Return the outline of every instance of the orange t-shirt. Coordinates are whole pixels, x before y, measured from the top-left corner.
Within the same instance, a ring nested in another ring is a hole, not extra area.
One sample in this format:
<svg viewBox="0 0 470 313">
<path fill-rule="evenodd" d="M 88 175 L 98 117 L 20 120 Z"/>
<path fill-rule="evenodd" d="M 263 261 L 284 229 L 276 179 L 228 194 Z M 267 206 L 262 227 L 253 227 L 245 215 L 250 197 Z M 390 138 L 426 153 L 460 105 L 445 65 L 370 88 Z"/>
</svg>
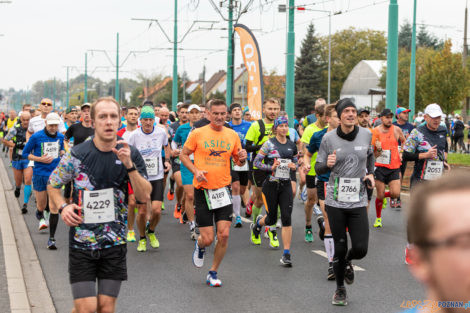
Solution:
<svg viewBox="0 0 470 313">
<path fill-rule="evenodd" d="M 395 132 L 394 125 L 392 125 L 387 133 L 382 133 L 379 129 L 379 127 L 374 128 L 372 131 L 372 145 L 376 151 L 375 143 L 378 139 L 381 142 L 382 150 L 390 150 L 390 160 L 389 164 L 386 164 L 375 162 L 375 166 L 384 167 L 391 169 L 396 169 L 400 168 L 401 164 L 400 155 L 399 157 L 398 141 L 395 136 Z"/>
<path fill-rule="evenodd" d="M 205 126 L 194 130 L 189 135 L 184 146 L 194 152 L 194 164 L 197 169 L 207 171 L 205 175 L 207 182 L 198 182 L 194 176 L 193 184 L 195 188 L 214 189 L 218 189 L 227 186 L 231 184 L 231 156 L 238 160 L 238 152 L 242 147 L 238 134 L 231 129 L 224 127 L 219 131 L 213 130 L 209 124 Z"/>
</svg>

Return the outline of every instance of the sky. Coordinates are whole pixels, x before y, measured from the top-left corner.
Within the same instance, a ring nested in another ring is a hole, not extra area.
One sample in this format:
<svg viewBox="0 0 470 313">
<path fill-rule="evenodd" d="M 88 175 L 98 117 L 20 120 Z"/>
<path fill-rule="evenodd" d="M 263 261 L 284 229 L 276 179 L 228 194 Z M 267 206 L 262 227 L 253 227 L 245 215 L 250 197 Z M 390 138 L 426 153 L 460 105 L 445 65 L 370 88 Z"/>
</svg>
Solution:
<svg viewBox="0 0 470 313">
<path fill-rule="evenodd" d="M 11 3 L 0 3 L 0 88 L 28 89 L 35 81 L 56 78 L 66 81 L 66 66 L 71 66 L 70 77 L 74 77 L 84 72 L 85 54 L 88 50 L 88 74 L 106 81 L 115 78 L 116 46 L 116 33 L 120 32 L 120 77 L 137 78 L 139 74 L 148 77 L 156 74 L 171 75 L 173 64 L 172 45 L 158 26 L 145 21 L 135 21 L 131 18 L 157 19 L 168 36 L 173 40 L 174 0 L 11 0 Z M 182 40 L 178 54 L 178 73 L 186 72 L 191 80 L 197 80 L 206 64 L 206 79 L 219 70 L 226 70 L 228 39 L 227 30 L 218 30 L 227 27 L 227 7 L 219 8 L 223 17 L 214 9 L 209 0 L 178 0 L 178 40 Z M 275 70 L 281 74 L 285 74 L 286 30 L 286 13 L 278 12 L 278 4 L 286 4 L 286 0 L 253 0 L 248 12 L 240 16 L 239 22 L 252 29 L 258 41 L 264 70 Z M 311 10 L 338 11 L 343 13 L 332 17 L 332 33 L 351 27 L 388 31 L 388 0 L 296 0 L 295 5 L 304 5 Z M 452 39 L 454 50 L 461 51 L 463 44 L 464 11 L 467 0 L 418 0 L 417 22 L 429 25 L 428 30 L 443 39 Z M 308 25 L 312 20 L 319 35 L 328 35 L 328 13 L 311 11 L 296 11 L 295 18 L 296 55 L 299 55 L 300 46 Z M 405 20 L 413 21 L 413 0 L 398 0 L 400 25 Z M 234 64 L 238 66 L 243 62 L 236 39 Z M 190 32 L 183 38 L 193 21 L 206 21 L 196 23 Z M 102 52 L 92 52 L 89 50 L 106 50 L 109 58 Z M 251 0 L 241 0 L 243 7 Z M 213 0 L 217 7 L 221 0 Z M 143 53 L 152 48 L 161 49 Z M 212 30 L 201 29 L 213 26 Z"/>
</svg>

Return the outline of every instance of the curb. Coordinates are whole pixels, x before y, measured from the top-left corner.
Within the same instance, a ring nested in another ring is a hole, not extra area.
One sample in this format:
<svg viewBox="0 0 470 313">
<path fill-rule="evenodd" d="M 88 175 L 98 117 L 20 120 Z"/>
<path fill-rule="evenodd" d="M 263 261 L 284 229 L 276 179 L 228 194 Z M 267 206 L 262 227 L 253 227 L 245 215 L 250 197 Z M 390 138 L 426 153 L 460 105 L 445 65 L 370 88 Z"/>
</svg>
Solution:
<svg viewBox="0 0 470 313">
<path fill-rule="evenodd" d="M 20 207 L 18 202 L 13 193 L 13 189 L 3 162 L 0 165 L 0 222 L 4 244 L 5 260 L 11 311 L 13 313 L 24 313 L 29 312 L 33 313 L 46 312 L 55 313 L 56 311 L 34 246 L 28 229 L 23 217 L 20 212 Z"/>
</svg>

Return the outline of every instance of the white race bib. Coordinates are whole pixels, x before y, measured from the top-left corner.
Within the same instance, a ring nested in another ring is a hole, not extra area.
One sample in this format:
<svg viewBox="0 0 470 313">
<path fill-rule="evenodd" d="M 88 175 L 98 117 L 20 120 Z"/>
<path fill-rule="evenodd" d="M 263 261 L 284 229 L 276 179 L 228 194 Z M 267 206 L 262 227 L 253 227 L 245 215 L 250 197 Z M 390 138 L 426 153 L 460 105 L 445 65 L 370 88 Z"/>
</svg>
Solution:
<svg viewBox="0 0 470 313">
<path fill-rule="evenodd" d="M 380 156 L 376 158 L 376 163 L 387 165 L 390 165 L 391 161 L 391 150 L 382 150 L 382 152 Z"/>
<path fill-rule="evenodd" d="M 82 207 L 84 218 L 84 223 L 86 224 L 103 223 L 114 222 L 116 218 L 115 213 L 114 199 L 113 188 L 106 189 L 89 191 L 83 191 L 83 203 Z"/>
<path fill-rule="evenodd" d="M 288 166 L 291 162 L 291 160 L 287 159 L 278 159 L 278 160 L 280 163 L 278 167 L 276 168 L 274 177 L 276 178 L 285 179 L 289 179 L 290 177 L 290 169 Z"/>
<path fill-rule="evenodd" d="M 21 156 L 23 152 L 23 149 L 17 149 L 17 155 Z"/>
<path fill-rule="evenodd" d="M 233 166 L 233 170 L 236 171 L 249 171 L 248 161 L 245 161 L 245 164 L 243 166 L 239 166 L 234 163 Z"/>
<path fill-rule="evenodd" d="M 144 158 L 144 161 L 145 163 L 148 176 L 157 176 L 159 171 L 159 158 Z"/>
<path fill-rule="evenodd" d="M 214 210 L 231 204 L 232 202 L 229 192 L 226 186 L 221 188 L 212 190 L 208 189 L 206 194 L 208 198 L 209 204 L 209 210 Z"/>
<path fill-rule="evenodd" d="M 443 172 L 444 165 L 442 161 L 433 161 L 430 160 L 426 161 L 426 167 L 425 167 L 423 179 L 426 180 L 434 180 L 442 176 Z"/>
<path fill-rule="evenodd" d="M 59 157 L 59 142 L 44 142 L 43 144 L 42 151 L 42 155 L 43 157 L 46 153 L 49 157 L 50 156 L 55 159 Z"/>
<path fill-rule="evenodd" d="M 348 202 L 352 203 L 361 201 L 360 200 L 360 178 L 339 178 L 339 180 L 337 192 L 337 200 L 341 202 Z"/>
</svg>

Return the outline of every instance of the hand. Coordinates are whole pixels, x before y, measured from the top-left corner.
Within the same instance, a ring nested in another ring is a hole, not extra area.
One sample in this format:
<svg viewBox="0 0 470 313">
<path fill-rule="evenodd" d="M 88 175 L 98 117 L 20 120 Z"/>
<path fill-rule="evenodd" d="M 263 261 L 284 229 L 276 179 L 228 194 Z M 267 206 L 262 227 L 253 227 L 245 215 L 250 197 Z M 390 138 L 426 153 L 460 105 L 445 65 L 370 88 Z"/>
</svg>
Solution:
<svg viewBox="0 0 470 313">
<path fill-rule="evenodd" d="M 49 164 L 54 160 L 53 157 L 48 155 L 49 154 L 44 154 L 43 156 L 39 157 L 37 161 L 41 163 L 44 163 Z"/>
<path fill-rule="evenodd" d="M 307 173 L 308 175 L 308 171 L 309 172 L 311 168 L 311 164 L 305 164 L 303 165 L 303 169 L 306 175 Z"/>
<path fill-rule="evenodd" d="M 77 205 L 73 203 L 64 207 L 61 215 L 62 219 L 67 226 L 73 227 L 77 226 L 82 223 L 83 223 L 83 219 L 78 215 L 75 212 L 75 210 L 81 210 L 81 208 Z"/>
<path fill-rule="evenodd" d="M 205 176 L 205 175 L 207 172 L 208 171 L 198 170 L 196 169 L 195 177 L 198 182 L 203 182 L 203 181 L 207 182 L 207 180 Z"/>
<path fill-rule="evenodd" d="M 131 158 L 131 151 L 129 146 L 128 143 L 123 140 L 118 140 L 120 141 L 117 141 L 116 145 L 122 144 L 124 146 L 117 150 L 116 148 L 112 148 L 112 150 L 117 156 L 122 163 L 126 168 L 130 168 L 133 166 Z"/>
<path fill-rule="evenodd" d="M 375 143 L 376 150 L 378 151 L 382 151 L 382 148 L 381 143 L 378 139 Z"/>
<path fill-rule="evenodd" d="M 172 150 L 171 154 L 173 158 L 174 157 L 178 157 L 180 155 L 181 151 L 181 149 L 174 149 L 176 150 Z"/>
<path fill-rule="evenodd" d="M 444 162 L 444 168 L 449 171 L 451 171 L 451 166 L 446 162 Z"/>
<path fill-rule="evenodd" d="M 333 154 L 328 155 L 327 163 L 327 167 L 331 168 L 335 165 L 336 161 L 336 149 L 335 151 L 334 149 Z"/>
<path fill-rule="evenodd" d="M 287 164 L 289 165 L 288 166 L 290 169 L 295 171 L 297 168 L 295 163 L 291 162 Z"/>
<path fill-rule="evenodd" d="M 238 155 L 239 161 L 243 163 L 247 158 L 247 153 L 245 149 L 241 149 L 238 151 Z"/>
<path fill-rule="evenodd" d="M 426 152 L 427 154 L 427 159 L 434 159 L 437 155 L 437 147 L 436 145 L 434 146 Z"/>
<path fill-rule="evenodd" d="M 370 175 L 366 175 L 363 180 L 365 181 L 368 180 L 370 181 L 370 186 L 368 186 L 366 187 L 373 190 L 375 186 L 375 180 L 373 174 L 368 174 Z"/>
<path fill-rule="evenodd" d="M 166 173 L 168 173 L 171 168 L 171 166 L 170 162 L 166 161 L 164 161 L 165 170 L 163 171 Z"/>
<path fill-rule="evenodd" d="M 272 166 L 272 171 L 276 170 L 276 168 L 280 165 L 280 161 L 276 159 L 275 160 Z"/>
</svg>

